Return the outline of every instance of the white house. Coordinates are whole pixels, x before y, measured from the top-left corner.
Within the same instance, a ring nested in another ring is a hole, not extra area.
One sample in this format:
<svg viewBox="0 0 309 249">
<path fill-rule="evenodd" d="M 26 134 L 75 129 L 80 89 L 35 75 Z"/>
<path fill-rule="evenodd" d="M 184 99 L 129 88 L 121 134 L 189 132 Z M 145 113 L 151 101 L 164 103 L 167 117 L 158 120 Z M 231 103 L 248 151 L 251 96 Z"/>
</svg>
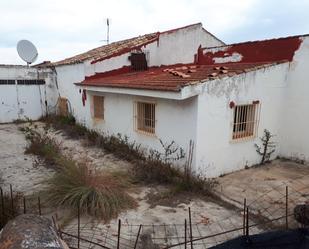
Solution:
<svg viewBox="0 0 309 249">
<path fill-rule="evenodd" d="M 200 23 L 181 28 L 164 32 L 158 32 L 114 43 L 94 49 L 82 54 L 52 64 L 55 77 L 55 91 L 52 95 L 67 100 L 69 110 L 81 124 L 101 132 L 124 135 L 148 148 L 162 149 L 158 139 L 167 142 L 174 141 L 178 145 L 188 151 L 189 141 L 194 141 L 193 162 L 194 170 L 208 177 L 214 177 L 253 165 L 260 161 L 260 157 L 255 150 L 254 144 L 258 142 L 265 128 L 275 135 L 277 146 L 273 157 L 278 156 L 309 161 L 309 133 L 305 131 L 309 124 L 309 99 L 307 95 L 309 91 L 308 79 L 309 39 L 307 35 L 226 45 L 204 29 Z"/>
</svg>

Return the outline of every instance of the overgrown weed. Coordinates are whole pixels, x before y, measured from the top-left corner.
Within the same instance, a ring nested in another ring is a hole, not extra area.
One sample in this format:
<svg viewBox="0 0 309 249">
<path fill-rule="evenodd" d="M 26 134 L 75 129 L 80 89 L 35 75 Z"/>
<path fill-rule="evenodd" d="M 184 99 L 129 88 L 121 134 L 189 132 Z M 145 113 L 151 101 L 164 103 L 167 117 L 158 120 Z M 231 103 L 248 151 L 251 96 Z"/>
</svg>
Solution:
<svg viewBox="0 0 309 249">
<path fill-rule="evenodd" d="M 136 182 L 170 184 L 173 186 L 173 191 L 188 191 L 204 193 L 208 192 L 216 185 L 216 181 L 203 177 L 194 173 L 192 169 L 192 165 L 194 145 L 191 140 L 187 156 L 183 149 L 176 145 L 174 141 L 166 143 L 160 140 L 163 152 L 151 149 L 148 151 L 139 144 L 120 134 L 114 135 L 100 134 L 81 125 L 76 123 L 75 119 L 71 116 L 67 117 L 51 116 L 42 120 L 57 130 L 61 130 L 67 135 L 72 138 L 85 138 L 88 144 L 97 146 L 110 153 L 112 153 L 119 158 L 129 161 L 133 165 L 129 172 Z M 175 163 L 186 158 L 186 161 L 182 167 L 175 167 Z"/>
</svg>

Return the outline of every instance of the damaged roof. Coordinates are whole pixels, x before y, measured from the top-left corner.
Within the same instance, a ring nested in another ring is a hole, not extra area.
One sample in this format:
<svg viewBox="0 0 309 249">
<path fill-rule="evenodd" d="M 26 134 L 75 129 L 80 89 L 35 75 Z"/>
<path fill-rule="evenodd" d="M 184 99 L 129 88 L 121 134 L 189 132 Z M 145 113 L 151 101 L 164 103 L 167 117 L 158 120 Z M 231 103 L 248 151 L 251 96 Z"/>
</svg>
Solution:
<svg viewBox="0 0 309 249">
<path fill-rule="evenodd" d="M 302 39 L 305 35 L 301 36 L 295 36 L 280 38 L 264 40 L 254 41 L 250 41 L 239 43 L 215 47 L 209 48 L 199 48 L 197 58 L 199 64 L 205 64 L 228 63 L 241 63 L 264 62 L 273 62 L 285 60 L 292 61 L 295 51 L 298 49 L 302 42 Z"/>
<path fill-rule="evenodd" d="M 91 60 L 91 63 L 95 63 L 99 61 L 113 57 L 131 51 L 131 50 L 141 48 L 141 47 L 158 40 L 160 35 L 162 34 L 175 32 L 179 30 L 191 27 L 198 26 L 202 26 L 202 23 L 198 23 L 166 31 L 162 32 L 158 32 L 147 34 L 140 36 L 128 39 L 115 42 L 90 50 L 86 52 L 66 59 L 53 63 L 54 66 L 66 65 L 80 63 L 87 60 Z M 213 35 L 204 29 L 203 30 L 207 32 L 213 36 Z"/>
<path fill-rule="evenodd" d="M 193 64 L 157 67 L 150 68 L 146 71 L 130 72 L 130 67 L 124 67 L 119 70 L 103 73 L 99 73 L 93 76 L 87 77 L 83 82 L 76 84 L 79 85 L 85 86 L 106 87 L 128 88 L 135 89 L 156 90 L 167 91 L 180 91 L 183 87 L 210 80 L 226 77 L 230 77 L 239 74 L 264 68 L 286 62 L 285 60 L 280 62 L 272 63 L 238 63 L 211 65 L 199 65 Z"/>
<path fill-rule="evenodd" d="M 96 75 L 88 77 L 82 82 L 78 84 L 85 86 L 131 88 L 140 89 L 172 91 L 180 91 L 182 87 L 218 78 L 229 77 L 255 70 L 268 67 L 282 63 L 292 61 L 295 53 L 300 46 L 303 40 L 303 36 L 295 36 L 290 37 L 258 41 L 254 41 L 235 44 L 209 48 L 198 48 L 194 64 L 159 67 L 154 67 L 150 68 L 146 71 L 132 72 L 131 67 L 125 67 L 115 70 L 103 73 L 97 73 Z"/>
</svg>

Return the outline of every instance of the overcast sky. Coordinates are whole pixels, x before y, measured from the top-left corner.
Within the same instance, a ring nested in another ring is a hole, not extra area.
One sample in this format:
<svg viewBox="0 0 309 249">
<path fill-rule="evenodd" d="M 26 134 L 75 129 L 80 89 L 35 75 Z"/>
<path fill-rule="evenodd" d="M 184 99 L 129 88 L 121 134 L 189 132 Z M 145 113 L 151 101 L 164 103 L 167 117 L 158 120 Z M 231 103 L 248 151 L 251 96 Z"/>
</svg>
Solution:
<svg viewBox="0 0 309 249">
<path fill-rule="evenodd" d="M 0 64 L 25 64 L 19 57 L 15 49 L 17 42 L 21 39 L 29 39 L 37 46 L 39 53 L 38 62 L 45 60 L 56 61 L 105 44 L 106 34 L 106 17 L 110 18 L 110 42 L 115 41 L 157 31 L 162 31 L 202 21 L 204 27 L 226 43 L 231 43 L 249 40 L 253 40 L 309 33 L 309 0 L 108 0 L 0 0 Z"/>
</svg>

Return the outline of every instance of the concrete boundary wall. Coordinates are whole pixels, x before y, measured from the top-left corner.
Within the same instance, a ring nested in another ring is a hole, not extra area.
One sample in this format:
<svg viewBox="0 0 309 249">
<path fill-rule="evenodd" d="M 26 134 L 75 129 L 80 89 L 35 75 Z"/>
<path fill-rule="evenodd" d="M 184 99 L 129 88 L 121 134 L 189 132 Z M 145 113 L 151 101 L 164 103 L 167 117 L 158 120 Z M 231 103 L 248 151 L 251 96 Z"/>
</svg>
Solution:
<svg viewBox="0 0 309 249">
<path fill-rule="evenodd" d="M 9 65 L 0 65 L 0 123 L 5 123 L 12 122 L 19 119 L 27 119 L 36 120 L 48 113 L 52 113 L 56 110 L 57 96 L 57 90 L 55 76 L 51 69 L 44 69 L 30 68 L 25 66 Z"/>
</svg>

